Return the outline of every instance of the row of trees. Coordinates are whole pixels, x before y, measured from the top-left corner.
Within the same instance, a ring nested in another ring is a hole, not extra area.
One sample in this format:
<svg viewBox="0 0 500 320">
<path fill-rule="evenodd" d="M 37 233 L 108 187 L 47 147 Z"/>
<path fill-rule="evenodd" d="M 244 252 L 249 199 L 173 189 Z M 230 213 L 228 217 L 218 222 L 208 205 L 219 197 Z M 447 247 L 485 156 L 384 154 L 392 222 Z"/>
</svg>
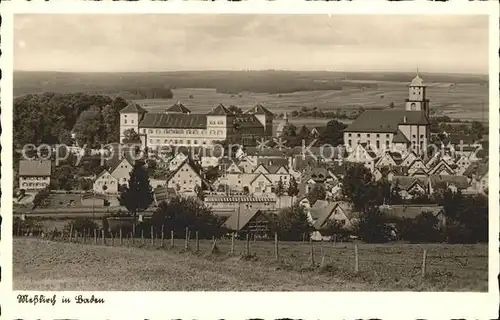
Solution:
<svg viewBox="0 0 500 320">
<path fill-rule="evenodd" d="M 350 108 L 340 107 L 342 108 L 334 108 L 324 109 L 316 107 L 300 107 L 291 105 L 287 107 L 290 109 L 294 109 L 290 114 L 291 117 L 322 118 L 345 119 L 353 120 L 357 118 L 362 113 L 366 110 L 360 106 L 353 106 Z"/>
<path fill-rule="evenodd" d="M 13 138 L 14 146 L 21 147 L 28 144 L 72 144 L 71 131 L 76 132 L 79 144 L 86 144 L 90 147 L 98 147 L 103 144 L 119 141 L 119 111 L 127 105 L 126 101 L 119 97 L 113 98 L 103 95 L 92 95 L 83 93 L 61 94 L 50 92 L 40 94 L 30 94 L 15 98 L 13 106 L 13 125 L 14 129 Z"/>
<path fill-rule="evenodd" d="M 299 129 L 292 123 L 288 123 L 283 129 L 282 135 L 282 139 L 285 140 L 288 147 L 293 147 L 307 145 L 314 139 L 317 139 L 317 145 L 323 145 L 328 144 L 334 146 L 343 145 L 343 130 L 348 126 L 343 123 L 336 120 L 331 120 L 319 131 L 319 136 L 313 135 L 307 127 L 303 126 Z"/>
</svg>

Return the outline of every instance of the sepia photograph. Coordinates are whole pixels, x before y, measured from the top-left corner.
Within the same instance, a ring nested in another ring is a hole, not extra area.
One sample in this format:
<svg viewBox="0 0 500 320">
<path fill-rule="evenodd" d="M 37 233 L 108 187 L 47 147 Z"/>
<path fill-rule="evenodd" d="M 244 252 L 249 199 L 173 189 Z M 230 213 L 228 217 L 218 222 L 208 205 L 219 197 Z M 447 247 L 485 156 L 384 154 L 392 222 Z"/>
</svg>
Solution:
<svg viewBox="0 0 500 320">
<path fill-rule="evenodd" d="M 13 18 L 13 268 L 13 290 L 88 291 L 337 291 L 488 292 L 489 191 L 489 19 L 488 15 L 418 14 L 79 14 L 16 14 Z"/>
</svg>

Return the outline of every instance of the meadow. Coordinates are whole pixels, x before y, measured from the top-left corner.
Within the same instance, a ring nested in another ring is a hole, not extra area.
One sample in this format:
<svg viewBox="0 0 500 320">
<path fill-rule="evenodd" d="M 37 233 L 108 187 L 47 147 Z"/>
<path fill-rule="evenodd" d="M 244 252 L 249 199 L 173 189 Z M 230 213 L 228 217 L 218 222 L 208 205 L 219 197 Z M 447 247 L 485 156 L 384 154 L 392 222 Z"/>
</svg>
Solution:
<svg viewBox="0 0 500 320">
<path fill-rule="evenodd" d="M 184 247 L 184 239 L 175 239 L 174 248 L 170 248 L 170 239 L 165 239 L 163 248 L 159 239 L 152 243 L 150 239 L 135 239 L 133 244 L 130 239 L 124 239 L 122 244 L 116 239 L 105 239 L 105 245 L 100 238 L 96 244 L 93 239 L 77 239 L 69 244 L 68 239 L 51 241 L 32 237 L 18 237 L 13 239 L 13 254 L 14 290 L 83 290 L 106 291 L 111 290 L 132 291 L 305 291 L 487 291 L 488 269 L 488 248 L 487 244 L 467 245 L 391 243 L 387 244 L 370 244 L 358 243 L 359 271 L 354 273 L 354 244 L 325 242 L 306 243 L 298 242 L 279 242 L 279 260 L 275 259 L 274 241 L 250 241 L 250 254 L 246 256 L 245 241 L 235 240 L 235 252 L 231 256 L 231 239 L 218 241 L 216 250 L 212 252 L 212 241 L 200 240 L 198 252 L 194 240 L 190 241 L 188 251 Z M 426 249 L 426 276 L 422 279 L 421 270 L 424 249 Z M 311 256 L 314 251 L 314 266 Z"/>
<path fill-rule="evenodd" d="M 348 87 L 341 90 L 301 91 L 290 93 L 274 94 L 245 92 L 238 94 L 219 93 L 214 89 L 186 88 L 172 89 L 174 99 L 143 99 L 135 100 L 148 110 L 155 111 L 164 111 L 179 100 L 194 113 L 207 113 L 221 103 L 226 106 L 235 105 L 241 108 L 245 111 L 256 104 L 260 103 L 277 115 L 287 112 L 290 120 L 294 124 L 310 126 L 325 124 L 330 119 L 322 118 L 290 118 L 292 110 L 299 110 L 303 107 L 312 108 L 316 107 L 323 110 L 330 110 L 340 108 L 345 109 L 362 107 L 366 109 L 379 108 L 387 108 L 392 101 L 398 109 L 403 109 L 405 100 L 408 96 L 408 82 L 398 82 L 380 81 L 377 88 L 369 88 Z M 450 88 L 451 83 L 430 83 L 428 90 L 428 97 L 431 101 L 431 109 L 438 115 L 446 115 L 455 119 L 467 119 L 488 122 L 488 86 L 474 83 L 457 84 Z M 349 119 L 342 122 L 350 123 Z"/>
</svg>

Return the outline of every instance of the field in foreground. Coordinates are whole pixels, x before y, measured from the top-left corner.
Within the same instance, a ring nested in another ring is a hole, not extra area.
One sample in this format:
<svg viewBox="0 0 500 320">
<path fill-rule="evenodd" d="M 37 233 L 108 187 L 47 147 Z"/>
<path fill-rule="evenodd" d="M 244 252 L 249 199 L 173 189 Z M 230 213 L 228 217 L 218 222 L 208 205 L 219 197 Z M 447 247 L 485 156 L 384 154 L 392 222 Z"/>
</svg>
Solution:
<svg viewBox="0 0 500 320">
<path fill-rule="evenodd" d="M 210 254 L 211 242 L 201 240 L 199 253 L 194 252 L 195 242 L 190 242 L 191 250 L 185 252 L 183 240 L 176 240 L 174 248 L 168 248 L 169 240 L 165 240 L 165 248 L 161 248 L 158 240 L 154 245 L 147 239 L 143 245 L 140 239 L 133 244 L 127 239 L 121 247 L 117 241 L 111 246 L 111 239 L 107 239 L 107 244 L 89 244 L 42 240 L 35 238 L 14 238 L 14 290 L 84 290 L 107 291 L 111 290 L 130 291 L 352 291 L 487 291 L 488 266 L 487 245 L 449 245 L 439 244 L 415 245 L 394 243 L 382 245 L 358 244 L 359 260 L 359 273 L 354 273 L 354 252 L 352 243 L 314 243 L 314 253 L 316 268 L 311 267 L 311 246 L 306 243 L 280 243 L 280 262 L 274 260 L 274 242 L 251 242 L 251 257 L 243 257 L 244 242 L 236 241 L 234 257 L 230 255 L 230 239 L 218 243 L 219 253 Z M 425 279 L 421 278 L 422 251 L 427 248 L 427 270 Z"/>
</svg>

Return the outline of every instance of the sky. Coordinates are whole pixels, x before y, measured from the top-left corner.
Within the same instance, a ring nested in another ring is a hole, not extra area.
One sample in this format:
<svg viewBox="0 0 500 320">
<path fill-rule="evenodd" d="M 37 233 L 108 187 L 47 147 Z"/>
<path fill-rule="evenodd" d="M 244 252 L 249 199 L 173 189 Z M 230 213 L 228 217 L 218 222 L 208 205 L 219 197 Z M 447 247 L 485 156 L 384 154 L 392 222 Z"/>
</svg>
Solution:
<svg viewBox="0 0 500 320">
<path fill-rule="evenodd" d="M 15 15 L 14 24 L 14 70 L 90 72 L 142 72 L 193 70 L 259 70 L 268 69 L 291 70 L 368 71 L 414 71 L 417 67 L 423 72 L 468 73 L 488 73 L 488 16 L 454 15 L 248 15 L 140 14 L 119 15 L 89 14 Z"/>
</svg>

